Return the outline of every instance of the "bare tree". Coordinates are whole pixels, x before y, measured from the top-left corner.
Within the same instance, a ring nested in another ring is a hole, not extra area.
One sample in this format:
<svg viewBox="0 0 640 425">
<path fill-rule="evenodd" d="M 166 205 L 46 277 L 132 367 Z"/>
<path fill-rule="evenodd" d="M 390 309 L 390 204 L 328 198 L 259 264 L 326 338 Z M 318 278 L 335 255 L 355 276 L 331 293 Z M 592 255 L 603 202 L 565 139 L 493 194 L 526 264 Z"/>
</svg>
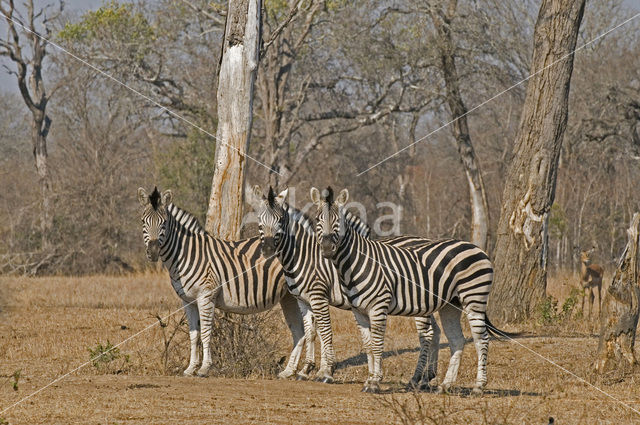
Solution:
<svg viewBox="0 0 640 425">
<path fill-rule="evenodd" d="M 240 235 L 243 209 L 244 181 L 247 153 L 251 132 L 253 105 L 253 88 L 258 65 L 261 34 L 262 0 L 229 0 L 220 66 L 217 96 L 218 110 L 217 144 L 215 158 L 215 168 L 206 218 L 206 231 L 223 239 L 237 239 Z"/>
<path fill-rule="evenodd" d="M 209 128 L 215 121 L 215 102 L 202 95 L 202 89 L 214 83 L 218 64 L 213 55 L 202 55 L 202 50 L 219 48 L 223 22 L 221 15 L 226 13 L 213 2 L 184 0 L 180 3 L 168 0 L 163 0 L 149 4 L 141 3 L 137 4 L 112 2 L 86 13 L 78 20 L 66 23 L 57 36 L 68 50 L 142 93 L 155 102 L 146 104 L 148 108 L 165 107 L 204 128 Z M 166 109 L 157 114 L 165 128 L 168 119 L 174 136 L 182 136 L 187 132 L 184 121 L 169 113 Z M 186 67 L 190 72 L 183 72 Z"/>
<path fill-rule="evenodd" d="M 611 284 L 607 290 L 604 298 L 597 358 L 595 365 L 596 370 L 600 373 L 605 373 L 615 369 L 624 371 L 637 364 L 634 352 L 636 329 L 640 312 L 640 288 L 638 284 L 638 227 L 640 223 L 640 213 L 635 213 L 630 226 L 627 230 L 628 241 L 620 260 Z"/>
<path fill-rule="evenodd" d="M 264 36 L 265 40 L 261 55 L 256 86 L 259 103 L 257 115 L 261 118 L 264 135 L 264 145 L 270 151 L 265 155 L 270 166 L 270 183 L 277 188 L 281 182 L 287 183 L 311 150 L 315 149 L 319 141 L 318 137 L 296 144 L 295 154 L 292 154 L 293 137 L 303 123 L 298 116 L 300 108 L 307 98 L 305 92 L 309 83 L 308 78 L 302 78 L 294 84 L 290 83 L 294 64 L 304 47 L 319 14 L 325 6 L 325 1 L 312 1 L 307 4 L 301 0 L 291 1 L 289 8 L 266 8 L 264 15 Z"/>
<path fill-rule="evenodd" d="M 37 173 L 39 178 L 42 203 L 40 225 L 42 245 L 43 249 L 48 248 L 48 239 L 52 224 L 52 207 L 51 202 L 52 196 L 51 179 L 48 167 L 47 139 L 52 121 L 46 111 L 50 96 L 46 91 L 42 73 L 43 62 L 47 52 L 48 43 L 41 35 L 36 26 L 39 20 L 44 29 L 44 36 L 48 39 L 51 35 L 50 24 L 62 11 L 63 3 L 59 2 L 59 9 L 51 16 L 47 16 L 47 7 L 35 11 L 33 0 L 25 1 L 26 13 L 24 17 L 15 7 L 13 0 L 0 1 L 0 11 L 4 16 L 8 26 L 8 33 L 5 39 L 0 39 L 0 55 L 9 57 L 16 65 L 17 70 L 12 70 L 7 67 L 8 71 L 16 77 L 20 93 L 31 114 L 32 119 L 31 126 L 33 154 Z"/>
<path fill-rule="evenodd" d="M 499 320 L 507 321 L 522 320 L 529 317 L 545 294 L 546 289 L 548 246 L 548 224 L 549 214 L 554 198 L 559 155 L 567 120 L 569 90 L 573 64 L 573 52 L 584 10 L 585 0 L 542 0 L 535 30 L 531 72 L 534 76 L 529 81 L 519 129 L 514 146 L 515 155 L 510 168 L 505 186 L 494 257 L 495 269 L 495 281 L 488 312 Z"/>
<path fill-rule="evenodd" d="M 455 60 L 455 47 L 452 39 L 451 22 L 456 16 L 457 0 L 448 0 L 446 5 L 442 2 L 432 2 L 427 9 L 434 25 L 438 49 L 441 63 L 440 68 L 444 77 L 446 89 L 446 100 L 450 110 L 452 121 L 452 129 L 460 159 L 463 165 L 469 188 L 471 211 L 471 241 L 481 248 L 486 250 L 488 233 L 489 211 L 484 184 L 475 151 L 472 144 L 466 115 L 468 111 L 463 101 L 460 91 L 458 73 Z"/>
</svg>

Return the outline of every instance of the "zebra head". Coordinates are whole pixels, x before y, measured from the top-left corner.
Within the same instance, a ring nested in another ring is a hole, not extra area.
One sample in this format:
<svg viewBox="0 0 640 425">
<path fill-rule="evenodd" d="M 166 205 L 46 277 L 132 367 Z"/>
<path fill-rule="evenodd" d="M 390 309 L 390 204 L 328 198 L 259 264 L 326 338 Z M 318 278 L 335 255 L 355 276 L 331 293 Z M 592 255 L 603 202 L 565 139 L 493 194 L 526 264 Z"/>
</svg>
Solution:
<svg viewBox="0 0 640 425">
<path fill-rule="evenodd" d="M 258 185 L 253 188 L 256 199 L 262 199 L 256 206 L 262 253 L 263 257 L 270 257 L 279 253 L 282 248 L 282 243 L 285 239 L 284 234 L 286 229 L 288 216 L 284 205 L 288 192 L 288 188 L 283 191 L 277 197 L 271 186 L 266 197 L 262 195 L 262 191 Z"/>
<path fill-rule="evenodd" d="M 161 245 L 164 241 L 165 231 L 165 223 L 167 219 L 167 212 L 166 208 L 171 201 L 172 195 L 170 190 L 166 190 L 161 195 L 156 186 L 152 193 L 148 195 L 144 188 L 140 187 L 138 190 L 138 200 L 143 208 L 142 215 L 142 223 L 143 239 L 145 244 L 147 257 L 150 261 L 154 262 L 158 260 Z"/>
<path fill-rule="evenodd" d="M 322 253 L 325 258 L 332 258 L 336 253 L 339 243 L 345 232 L 344 207 L 348 199 L 348 189 L 343 189 L 334 200 L 333 188 L 329 187 L 320 194 L 318 189 L 313 187 L 310 192 L 312 202 L 317 206 L 316 223 L 316 234 L 318 242 L 321 246 Z"/>
</svg>

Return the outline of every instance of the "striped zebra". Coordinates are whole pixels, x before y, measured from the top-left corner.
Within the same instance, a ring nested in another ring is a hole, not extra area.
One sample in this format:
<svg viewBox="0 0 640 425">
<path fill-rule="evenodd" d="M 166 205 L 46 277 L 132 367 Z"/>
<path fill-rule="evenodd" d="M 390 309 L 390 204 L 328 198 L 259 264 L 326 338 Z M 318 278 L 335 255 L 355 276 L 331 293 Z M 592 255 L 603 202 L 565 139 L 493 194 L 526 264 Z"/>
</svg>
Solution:
<svg viewBox="0 0 640 425">
<path fill-rule="evenodd" d="M 296 300 L 288 291 L 281 266 L 275 258 L 261 259 L 260 254 L 260 239 L 256 237 L 235 242 L 226 241 L 215 238 L 206 233 L 195 217 L 171 203 L 171 193 L 168 189 L 161 194 L 156 187 L 149 196 L 143 188 L 138 188 L 138 199 L 143 208 L 142 217 L 142 228 L 147 258 L 155 263 L 159 257 L 169 272 L 172 286 L 183 302 L 189 328 L 191 350 L 189 365 L 183 374 L 194 375 L 199 362 L 198 339 L 201 338 L 203 353 L 202 364 L 196 375 L 207 376 L 212 364 L 210 341 L 215 307 L 223 311 L 244 314 L 258 313 L 272 308 L 279 303 L 293 338 L 293 349 L 286 367 L 278 376 L 284 378 L 294 375 L 303 349 L 305 338 L 301 314 Z M 308 350 L 303 370 L 312 368 L 313 357 Z"/>
<path fill-rule="evenodd" d="M 301 212 L 286 202 L 288 189 L 283 190 L 277 197 L 270 186 L 267 197 L 262 195 L 262 190 L 256 185 L 253 190 L 255 199 L 260 201 L 254 205 L 258 218 L 263 257 L 271 257 L 277 255 L 283 267 L 287 283 L 292 294 L 298 298 L 302 312 L 313 311 L 313 323 L 304 323 L 312 329 L 305 329 L 306 336 L 311 338 L 306 344 L 313 346 L 317 327 L 321 345 L 321 363 L 315 379 L 326 383 L 333 382 L 333 371 L 336 359 L 333 343 L 329 305 L 349 311 L 352 307 L 338 283 L 339 275 L 331 262 L 323 257 L 317 241 L 312 221 Z M 437 363 L 437 352 L 431 353 L 424 351 L 411 381 L 417 384 L 424 380 L 428 381 L 434 377 Z M 346 210 L 344 219 L 351 230 L 365 238 L 370 236 L 370 227 Z M 401 247 L 423 245 L 428 242 L 421 238 L 403 236 L 387 239 L 387 243 Z M 429 340 L 431 333 L 429 318 L 416 317 L 416 325 L 421 342 Z M 369 328 L 358 323 L 370 365 L 373 360 L 369 346 L 370 340 Z M 431 360 L 427 377 L 422 375 L 430 354 Z"/>
<path fill-rule="evenodd" d="M 366 392 L 378 392 L 383 375 L 382 368 L 382 356 L 387 316 L 391 315 L 428 317 L 438 310 L 444 331 L 450 344 L 451 355 L 447 372 L 442 383 L 437 390 L 441 392 L 448 391 L 457 377 L 460 360 L 465 341 L 460 324 L 461 311 L 465 313 L 469 322 L 478 357 L 477 375 L 472 394 L 478 395 L 482 393 L 487 381 L 486 367 L 489 337 L 486 326 L 491 326 L 486 317 L 486 306 L 493 278 L 493 267 L 486 253 L 471 243 L 455 240 L 440 240 L 415 248 L 399 248 L 382 241 L 375 241 L 362 237 L 345 224 L 346 213 L 344 207 L 348 199 L 348 191 L 343 189 L 334 201 L 331 190 L 323 198 L 317 188 L 311 188 L 311 199 L 317 207 L 316 235 L 324 256 L 331 259 L 339 272 L 343 289 L 353 307 L 356 318 L 361 325 L 370 327 L 372 352 L 374 361 L 363 389 Z M 435 321 L 430 320 L 432 335 L 431 345 L 438 346 L 440 333 Z"/>
</svg>

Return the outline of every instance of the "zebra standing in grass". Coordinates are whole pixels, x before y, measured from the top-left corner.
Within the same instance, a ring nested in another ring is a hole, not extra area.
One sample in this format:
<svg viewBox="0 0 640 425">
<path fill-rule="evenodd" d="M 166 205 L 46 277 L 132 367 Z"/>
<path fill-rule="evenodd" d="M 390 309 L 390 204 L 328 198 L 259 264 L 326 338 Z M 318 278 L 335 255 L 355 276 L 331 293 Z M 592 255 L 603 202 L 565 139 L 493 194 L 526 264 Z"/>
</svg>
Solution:
<svg viewBox="0 0 640 425">
<path fill-rule="evenodd" d="M 206 233 L 195 217 L 171 203 L 171 193 L 168 189 L 161 194 L 156 187 L 149 196 L 143 188 L 138 188 L 138 199 L 143 208 L 142 217 L 143 238 L 148 259 L 155 262 L 160 257 L 164 266 L 168 269 L 174 290 L 182 300 L 188 321 L 191 347 L 189 367 L 184 371 L 185 375 L 193 375 L 199 362 L 197 343 L 200 337 L 203 348 L 202 365 L 196 374 L 206 377 L 212 364 L 210 341 L 215 307 L 224 311 L 243 314 L 258 313 L 272 308 L 279 303 L 288 326 L 292 334 L 294 347 L 286 367 L 278 376 L 284 378 L 294 375 L 301 355 L 305 339 L 301 314 L 296 299 L 288 292 L 281 266 L 275 258 L 261 259 L 260 254 L 260 239 L 256 237 L 235 242 L 226 241 L 215 238 Z M 313 358 L 308 349 L 304 369 L 312 367 Z"/>
<path fill-rule="evenodd" d="M 473 389 L 473 394 L 481 394 L 487 382 L 486 367 L 489 338 L 487 328 L 490 324 L 486 316 L 486 306 L 493 278 L 493 268 L 488 256 L 479 248 L 471 243 L 455 240 L 434 241 L 421 247 L 404 249 L 392 246 L 384 241 L 375 241 L 362 237 L 345 224 L 346 214 L 344 206 L 348 199 L 348 192 L 345 188 L 334 201 L 330 193 L 322 198 L 317 188 L 311 188 L 311 199 L 318 208 L 316 234 L 324 256 L 331 259 L 339 272 L 343 289 L 353 307 L 354 313 L 359 323 L 370 328 L 372 349 L 374 360 L 369 377 L 362 391 L 378 392 L 382 376 L 382 356 L 387 316 L 392 315 L 426 317 L 439 310 L 443 329 L 449 341 L 451 353 L 448 370 L 438 391 L 447 391 L 455 381 L 465 341 L 461 328 L 460 317 L 463 310 L 468 319 L 478 356 L 477 378 Z M 433 344 L 439 344 L 439 331 L 433 321 Z"/>
<path fill-rule="evenodd" d="M 254 206 L 257 212 L 263 255 L 267 257 L 277 255 L 283 267 L 287 283 L 292 294 L 298 298 L 300 307 L 303 312 L 312 310 L 315 324 L 304 323 L 313 328 L 305 330 L 306 336 L 311 338 L 306 344 L 313 346 L 317 326 L 321 344 L 321 361 L 317 379 L 327 383 L 333 381 L 333 370 L 336 360 L 333 344 L 329 305 L 342 309 L 349 310 L 351 306 L 338 283 L 339 275 L 331 262 L 323 257 L 310 219 L 286 202 L 288 188 L 276 196 L 271 187 L 267 196 L 263 196 L 259 185 L 253 188 L 255 200 L 262 200 Z M 434 377 L 437 363 L 437 345 L 434 352 L 422 352 L 412 382 L 419 384 L 423 379 L 427 382 Z M 347 211 L 344 218 L 351 230 L 365 238 L 370 236 L 370 228 L 357 217 Z M 430 318 L 418 317 L 415 322 L 422 345 L 431 338 Z M 387 243 L 397 246 L 418 246 L 429 242 L 424 239 L 408 236 L 387 239 Z M 358 322 L 370 365 L 373 360 L 371 353 L 369 329 Z M 429 361 L 429 370 L 427 376 L 423 377 L 424 366 Z"/>
</svg>

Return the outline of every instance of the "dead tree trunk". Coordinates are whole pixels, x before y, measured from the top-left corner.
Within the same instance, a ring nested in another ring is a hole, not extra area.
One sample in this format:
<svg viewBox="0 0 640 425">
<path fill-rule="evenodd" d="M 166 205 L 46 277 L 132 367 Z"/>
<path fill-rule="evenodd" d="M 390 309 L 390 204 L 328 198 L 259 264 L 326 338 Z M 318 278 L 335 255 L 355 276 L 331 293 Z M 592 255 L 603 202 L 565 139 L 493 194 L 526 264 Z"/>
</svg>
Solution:
<svg viewBox="0 0 640 425">
<path fill-rule="evenodd" d="M 51 179 L 48 168 L 47 138 L 52 121 L 45 111 L 49 100 L 44 84 L 42 73 L 42 66 L 46 53 L 47 41 L 41 37 L 36 28 L 36 19 L 44 14 L 45 10 L 35 11 L 33 0 L 24 3 L 27 11 L 26 22 L 21 22 L 15 9 L 14 2 L 10 1 L 0 1 L 0 11 L 5 17 L 8 27 L 8 35 L 6 39 L 0 40 L 0 55 L 7 56 L 15 63 L 17 70 L 10 72 L 16 76 L 20 93 L 32 116 L 32 150 L 39 181 L 42 201 L 40 222 L 41 240 L 41 249 L 47 249 L 53 221 L 51 198 Z M 63 8 L 60 3 L 60 10 L 48 19 L 43 18 L 46 39 L 50 37 L 48 22 L 55 19 Z M 27 42 L 24 46 L 19 34 L 24 26 Z M 22 53 L 25 46 L 28 54 Z"/>
<path fill-rule="evenodd" d="M 239 238 L 242 220 L 246 155 L 249 145 L 252 121 L 253 89 L 259 58 L 262 0 L 229 0 L 219 73 L 217 97 L 218 125 L 216 134 L 217 140 L 215 159 L 215 168 L 206 218 L 206 229 L 209 233 L 228 240 Z"/>
<path fill-rule="evenodd" d="M 548 245 L 547 229 L 549 212 L 554 199 L 559 155 L 568 115 L 568 97 L 573 64 L 573 52 L 584 10 L 585 0 L 542 0 L 534 33 L 534 45 L 531 72 L 533 76 L 528 83 L 525 102 L 514 146 L 514 158 L 508 173 L 503 194 L 496 246 L 494 254 L 495 278 L 489 305 L 489 314 L 498 321 L 520 321 L 530 317 L 546 292 Z"/>
<path fill-rule="evenodd" d="M 459 80 L 455 62 L 455 49 L 451 34 L 450 23 L 455 16 L 457 5 L 457 0 L 449 0 L 446 7 L 432 4 L 428 10 L 435 27 L 442 71 L 444 77 L 446 90 L 446 98 L 453 120 L 452 127 L 457 149 L 467 178 L 469 189 L 471 208 L 471 241 L 482 249 L 486 249 L 487 243 L 489 212 L 484 184 L 470 136 L 466 117 L 467 109 L 462 99 L 459 87 Z"/>
<path fill-rule="evenodd" d="M 613 370 L 623 371 L 628 370 L 637 363 L 634 353 L 634 346 L 637 326 L 640 309 L 639 303 L 640 297 L 640 289 L 638 285 L 638 267 L 637 263 L 638 245 L 638 226 L 640 222 L 640 213 L 634 213 L 630 228 L 627 229 L 628 241 L 620 260 L 611 284 L 606 292 L 602 306 L 601 327 L 597 358 L 595 368 L 597 372 L 604 373 Z"/>
</svg>

